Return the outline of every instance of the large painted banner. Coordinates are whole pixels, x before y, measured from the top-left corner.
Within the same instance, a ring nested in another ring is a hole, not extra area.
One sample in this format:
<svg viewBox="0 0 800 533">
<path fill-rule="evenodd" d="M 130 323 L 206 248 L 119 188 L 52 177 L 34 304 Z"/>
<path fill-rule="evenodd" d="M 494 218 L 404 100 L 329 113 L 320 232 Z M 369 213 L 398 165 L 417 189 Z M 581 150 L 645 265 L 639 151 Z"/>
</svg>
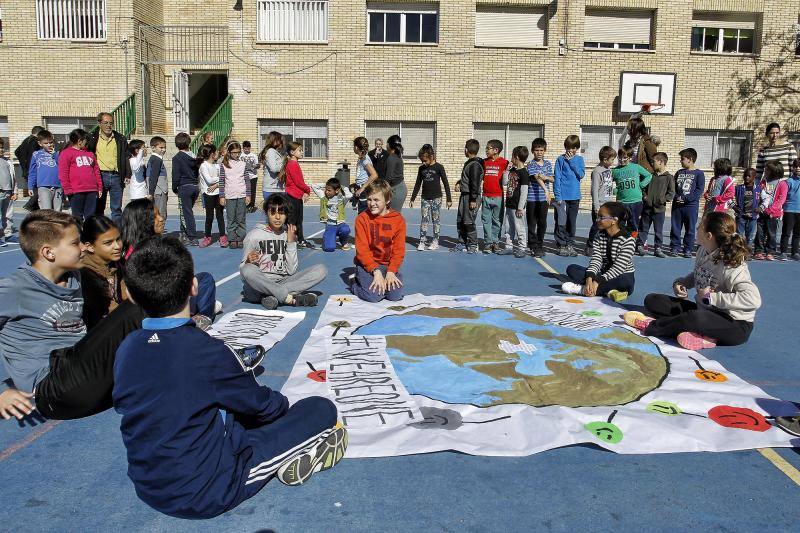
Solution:
<svg viewBox="0 0 800 533">
<path fill-rule="evenodd" d="M 282 391 L 293 401 L 309 395 L 327 396 L 338 406 L 340 417 L 351 433 L 347 457 L 377 457 L 454 450 L 476 455 L 518 456 L 577 443 L 594 443 L 619 453 L 660 453 L 694 451 L 718 451 L 799 445 L 799 441 L 775 426 L 772 418 L 796 412 L 791 404 L 773 398 L 729 372 L 718 363 L 673 344 L 641 336 L 620 320 L 623 309 L 596 298 L 564 297 L 525 297 L 485 294 L 470 296 L 428 296 L 417 294 L 398 302 L 367 303 L 350 296 L 331 296 Z"/>
<path fill-rule="evenodd" d="M 230 347 L 236 349 L 254 345 L 262 346 L 267 351 L 286 336 L 305 316 L 305 312 L 285 312 L 276 310 L 271 311 L 252 309 L 240 309 L 223 315 L 207 332 L 212 336 L 222 340 Z"/>
</svg>

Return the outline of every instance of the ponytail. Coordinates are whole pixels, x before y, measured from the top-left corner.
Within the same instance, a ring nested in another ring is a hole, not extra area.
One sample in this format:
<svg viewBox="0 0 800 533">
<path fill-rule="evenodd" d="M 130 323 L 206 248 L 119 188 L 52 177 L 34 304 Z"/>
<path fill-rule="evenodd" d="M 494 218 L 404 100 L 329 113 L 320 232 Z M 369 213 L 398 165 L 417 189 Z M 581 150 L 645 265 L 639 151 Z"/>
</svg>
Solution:
<svg viewBox="0 0 800 533">
<path fill-rule="evenodd" d="M 285 153 L 283 159 L 282 167 L 278 174 L 277 179 L 277 183 L 281 188 L 285 187 L 286 179 L 286 171 L 287 165 L 290 159 L 290 154 L 297 149 L 303 146 L 301 143 L 295 142 L 294 141 L 289 143 Z"/>
<path fill-rule="evenodd" d="M 750 250 L 742 236 L 736 233 L 736 223 L 732 216 L 724 212 L 709 212 L 704 216 L 700 226 L 701 231 L 705 231 L 711 234 L 717 244 L 719 254 L 718 261 L 722 261 L 728 267 L 735 268 L 744 263 L 750 254 Z"/>
<path fill-rule="evenodd" d="M 620 230 L 624 235 L 629 235 L 637 229 L 634 226 L 629 209 L 621 202 L 612 201 L 604 203 L 601 207 L 607 211 L 609 215 L 617 219 L 617 223 Z"/>
<path fill-rule="evenodd" d="M 402 157 L 404 149 L 401 143 L 401 137 L 398 135 L 393 135 L 388 138 L 387 143 L 388 149 L 390 150 L 400 157 Z"/>
</svg>

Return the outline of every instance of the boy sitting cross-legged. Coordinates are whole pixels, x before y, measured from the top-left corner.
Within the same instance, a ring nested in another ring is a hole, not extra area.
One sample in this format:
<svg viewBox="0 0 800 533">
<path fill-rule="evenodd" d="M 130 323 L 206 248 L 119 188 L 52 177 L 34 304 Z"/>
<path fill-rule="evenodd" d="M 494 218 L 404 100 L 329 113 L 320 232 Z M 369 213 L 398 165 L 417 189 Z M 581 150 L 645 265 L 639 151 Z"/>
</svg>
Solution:
<svg viewBox="0 0 800 533">
<path fill-rule="evenodd" d="M 141 330 L 128 336 L 119 348 L 114 366 L 113 407 L 122 415 L 121 430 L 129 462 L 128 473 L 140 498 L 151 507 L 168 515 L 185 518 L 205 518 L 219 515 L 254 495 L 274 476 L 287 485 L 303 484 L 313 473 L 333 467 L 342 457 L 347 445 L 347 430 L 337 425 L 337 410 L 329 400 L 319 397 L 304 398 L 290 407 L 285 396 L 257 383 L 250 371 L 264 358 L 259 346 L 235 351 L 194 326 L 189 313 L 189 299 L 199 290 L 190 253 L 175 238 L 151 237 L 135 250 L 126 265 L 126 279 L 130 297 L 140 305 L 147 316 Z"/>
</svg>

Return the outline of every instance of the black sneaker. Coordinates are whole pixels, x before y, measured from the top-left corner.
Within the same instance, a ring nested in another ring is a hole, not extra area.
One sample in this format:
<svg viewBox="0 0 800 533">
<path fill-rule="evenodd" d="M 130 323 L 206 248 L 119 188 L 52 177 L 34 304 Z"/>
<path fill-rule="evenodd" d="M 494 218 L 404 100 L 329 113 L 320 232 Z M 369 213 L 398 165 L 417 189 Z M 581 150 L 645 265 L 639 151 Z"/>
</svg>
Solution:
<svg viewBox="0 0 800 533">
<path fill-rule="evenodd" d="M 265 349 L 259 345 L 254 345 L 236 349 L 231 348 L 231 350 L 239 362 L 245 372 L 249 372 L 258 367 L 265 357 Z"/>
<path fill-rule="evenodd" d="M 541 247 L 537 247 L 534 252 L 534 257 L 538 258 L 542 258 L 546 255 L 543 248 Z"/>
<path fill-rule="evenodd" d="M 795 253 L 791 255 L 791 259 L 795 261 L 800 261 L 800 253 Z"/>
<path fill-rule="evenodd" d="M 261 299 L 261 305 L 267 310 L 274 310 L 278 308 L 279 303 L 276 297 L 270 295 L 265 297 Z"/>
<path fill-rule="evenodd" d="M 572 245 L 568 245 L 567 248 L 567 252 L 569 257 L 578 257 L 579 255 Z"/>
<path fill-rule="evenodd" d="M 315 249 L 316 247 L 316 245 L 312 242 L 308 240 L 304 240 L 302 243 L 303 247 L 307 248 L 308 249 Z"/>
<path fill-rule="evenodd" d="M 661 258 L 665 258 L 666 256 L 664 252 L 659 248 L 656 248 L 653 254 L 656 257 Z"/>
<path fill-rule="evenodd" d="M 316 306 L 318 302 L 318 298 L 316 294 L 312 293 L 300 293 L 294 295 L 293 300 L 293 306 L 298 307 L 311 307 Z"/>
<path fill-rule="evenodd" d="M 517 258 L 523 258 L 527 256 L 525 255 L 528 255 L 525 250 L 521 249 L 516 249 L 518 250 L 514 251 L 514 257 Z"/>
<path fill-rule="evenodd" d="M 495 249 L 495 254 L 498 255 L 504 256 L 505 255 L 510 255 L 514 252 L 512 250 L 506 247 L 501 247 L 499 244 Z"/>
<path fill-rule="evenodd" d="M 690 251 L 686 251 L 681 255 L 685 258 L 692 258 L 692 253 Z"/>
<path fill-rule="evenodd" d="M 645 254 L 645 250 L 644 246 L 640 245 L 637 245 L 636 248 L 636 254 L 640 256 L 644 256 Z"/>
<path fill-rule="evenodd" d="M 665 255 L 669 257 L 675 257 L 679 255 L 679 252 L 670 249 L 665 252 Z"/>
<path fill-rule="evenodd" d="M 775 421 L 778 426 L 785 431 L 793 435 L 800 437 L 800 416 L 794 416 L 790 417 L 776 417 Z"/>
<path fill-rule="evenodd" d="M 786 261 L 789 259 L 786 253 L 780 253 L 775 255 L 775 260 L 780 261 Z"/>
<path fill-rule="evenodd" d="M 276 475 L 279 481 L 287 485 L 294 486 L 304 483 L 315 473 L 329 469 L 338 463 L 343 457 L 348 444 L 348 437 L 347 430 L 343 427 L 336 427 L 326 436 L 321 441 L 306 452 L 291 459 L 279 468 Z"/>
<path fill-rule="evenodd" d="M 558 255 L 562 257 L 570 257 L 569 252 L 567 247 L 563 246 L 558 246 L 557 251 L 557 255 Z"/>
</svg>

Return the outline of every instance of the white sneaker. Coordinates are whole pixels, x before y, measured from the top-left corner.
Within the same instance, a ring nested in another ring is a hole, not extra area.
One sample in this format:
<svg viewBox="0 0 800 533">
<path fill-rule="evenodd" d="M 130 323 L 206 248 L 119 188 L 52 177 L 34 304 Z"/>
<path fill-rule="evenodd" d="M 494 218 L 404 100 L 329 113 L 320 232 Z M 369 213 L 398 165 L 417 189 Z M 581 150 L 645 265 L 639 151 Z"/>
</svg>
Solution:
<svg viewBox="0 0 800 533">
<path fill-rule="evenodd" d="M 222 302 L 218 300 L 215 301 L 214 311 L 214 315 L 216 315 L 222 312 L 223 306 Z"/>
<path fill-rule="evenodd" d="M 439 246 L 438 240 L 434 240 L 427 246 L 427 250 L 438 250 Z"/>
<path fill-rule="evenodd" d="M 579 295 L 583 293 L 583 286 L 572 282 L 563 283 L 561 288 L 562 292 L 568 294 Z"/>
<path fill-rule="evenodd" d="M 426 245 L 424 240 L 420 240 L 420 241 L 417 248 L 418 251 L 425 251 L 426 249 Z"/>
</svg>

